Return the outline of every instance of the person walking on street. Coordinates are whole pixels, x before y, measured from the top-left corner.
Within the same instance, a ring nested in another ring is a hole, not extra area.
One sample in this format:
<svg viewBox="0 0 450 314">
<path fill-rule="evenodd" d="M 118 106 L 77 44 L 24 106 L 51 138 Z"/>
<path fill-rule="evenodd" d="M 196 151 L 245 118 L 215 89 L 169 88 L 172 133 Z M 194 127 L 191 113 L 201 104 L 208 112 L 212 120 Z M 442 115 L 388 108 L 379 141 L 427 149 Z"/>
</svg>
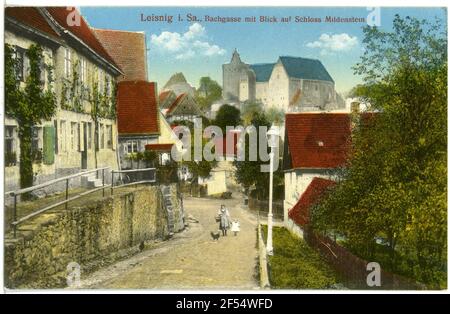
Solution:
<svg viewBox="0 0 450 314">
<path fill-rule="evenodd" d="M 230 222 L 231 220 L 229 212 L 227 208 L 222 204 L 220 209 L 219 212 L 220 220 L 219 224 L 219 228 L 222 232 L 222 236 L 226 236 L 227 234 L 227 229 L 231 228 L 230 227 Z"/>
</svg>

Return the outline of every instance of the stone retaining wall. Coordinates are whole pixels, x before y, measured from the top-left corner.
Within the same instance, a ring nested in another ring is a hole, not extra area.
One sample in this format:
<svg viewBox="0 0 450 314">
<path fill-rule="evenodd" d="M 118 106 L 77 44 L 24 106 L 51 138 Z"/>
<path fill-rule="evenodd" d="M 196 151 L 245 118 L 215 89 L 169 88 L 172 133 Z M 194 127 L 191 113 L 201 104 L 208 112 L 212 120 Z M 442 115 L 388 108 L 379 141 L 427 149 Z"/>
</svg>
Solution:
<svg viewBox="0 0 450 314">
<path fill-rule="evenodd" d="M 261 224 L 258 224 L 257 236 L 258 238 L 259 271 L 260 283 L 260 287 L 263 289 L 270 289 L 270 284 L 268 272 L 268 261 L 266 247 L 263 238 L 261 230 Z"/>
<path fill-rule="evenodd" d="M 67 269 L 68 263 L 75 262 L 81 266 L 81 275 L 95 265 L 107 264 L 125 255 L 137 252 L 147 241 L 166 238 L 168 234 L 167 219 L 167 214 L 162 205 L 162 196 L 158 186 L 143 186 L 131 192 L 111 197 L 79 207 L 41 215 L 27 226 L 21 226 L 17 239 L 5 239 L 5 285 L 9 288 L 33 288 L 62 287 L 66 285 Z M 177 206 L 175 210 L 180 212 L 181 206 Z"/>
</svg>

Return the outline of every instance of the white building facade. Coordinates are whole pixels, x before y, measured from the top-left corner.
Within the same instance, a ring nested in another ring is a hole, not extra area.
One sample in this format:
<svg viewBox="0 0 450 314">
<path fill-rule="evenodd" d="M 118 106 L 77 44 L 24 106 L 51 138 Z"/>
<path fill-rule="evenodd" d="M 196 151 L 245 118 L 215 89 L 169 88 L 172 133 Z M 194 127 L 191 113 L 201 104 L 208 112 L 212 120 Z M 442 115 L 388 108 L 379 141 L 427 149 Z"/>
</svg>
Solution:
<svg viewBox="0 0 450 314">
<path fill-rule="evenodd" d="M 339 168 L 345 167 L 351 147 L 351 115 L 347 113 L 291 113 L 286 115 L 284 154 L 283 164 L 285 184 L 284 211 L 284 223 L 288 229 L 301 236 L 303 234 L 300 225 L 305 223 L 306 217 L 293 216 L 292 210 L 307 206 L 300 201 L 307 190 L 311 194 L 318 194 L 314 190 L 335 181 Z M 307 195 L 306 199 L 310 201 L 310 195 Z"/>
<path fill-rule="evenodd" d="M 21 80 L 21 87 L 25 86 L 26 77 L 30 74 L 26 52 L 32 45 L 40 45 L 43 49 L 44 60 L 43 89 L 47 89 L 50 85 L 55 93 L 58 106 L 53 118 L 34 127 L 32 143 L 34 184 L 38 184 L 83 170 L 104 167 L 118 168 L 118 162 L 116 153 L 117 131 L 114 102 L 114 90 L 115 78 L 122 72 L 97 42 L 88 42 L 87 38 L 91 38 L 90 30 L 85 21 L 81 18 L 84 33 L 77 33 L 65 25 L 63 17 L 70 13 L 66 8 L 32 8 L 10 7 L 5 10 L 5 43 L 12 47 L 16 58 L 21 58 L 16 74 L 17 79 Z M 9 159 L 5 166 L 5 191 L 18 189 L 20 180 L 19 168 L 20 152 L 20 141 L 18 135 L 18 122 L 9 117 L 5 117 L 5 155 Z M 98 120 L 97 129 L 91 115 L 94 86 L 104 100 L 103 114 Z M 34 26 L 37 20 L 39 27 Z"/>
</svg>

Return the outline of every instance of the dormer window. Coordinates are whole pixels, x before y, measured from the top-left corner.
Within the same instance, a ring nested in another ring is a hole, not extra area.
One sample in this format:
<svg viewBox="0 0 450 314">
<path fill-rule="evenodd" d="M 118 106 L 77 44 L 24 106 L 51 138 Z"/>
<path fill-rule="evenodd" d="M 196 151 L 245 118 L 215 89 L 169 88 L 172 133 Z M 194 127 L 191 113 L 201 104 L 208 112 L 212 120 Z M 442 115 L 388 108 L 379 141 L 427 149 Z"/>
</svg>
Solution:
<svg viewBox="0 0 450 314">
<path fill-rule="evenodd" d="M 324 146 L 324 142 L 322 141 L 317 141 L 317 145 L 320 147 L 323 147 Z"/>
</svg>

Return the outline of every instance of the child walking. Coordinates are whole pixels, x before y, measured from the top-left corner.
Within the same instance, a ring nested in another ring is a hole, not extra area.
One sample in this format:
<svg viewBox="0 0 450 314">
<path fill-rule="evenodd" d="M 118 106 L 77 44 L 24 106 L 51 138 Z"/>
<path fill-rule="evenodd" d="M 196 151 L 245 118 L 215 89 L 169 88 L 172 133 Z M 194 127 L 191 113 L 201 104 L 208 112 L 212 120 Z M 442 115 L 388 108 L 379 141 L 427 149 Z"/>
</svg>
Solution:
<svg viewBox="0 0 450 314">
<path fill-rule="evenodd" d="M 240 224 L 238 220 L 234 220 L 231 225 L 231 231 L 234 232 L 234 236 L 237 236 L 237 234 L 240 230 Z"/>
</svg>

